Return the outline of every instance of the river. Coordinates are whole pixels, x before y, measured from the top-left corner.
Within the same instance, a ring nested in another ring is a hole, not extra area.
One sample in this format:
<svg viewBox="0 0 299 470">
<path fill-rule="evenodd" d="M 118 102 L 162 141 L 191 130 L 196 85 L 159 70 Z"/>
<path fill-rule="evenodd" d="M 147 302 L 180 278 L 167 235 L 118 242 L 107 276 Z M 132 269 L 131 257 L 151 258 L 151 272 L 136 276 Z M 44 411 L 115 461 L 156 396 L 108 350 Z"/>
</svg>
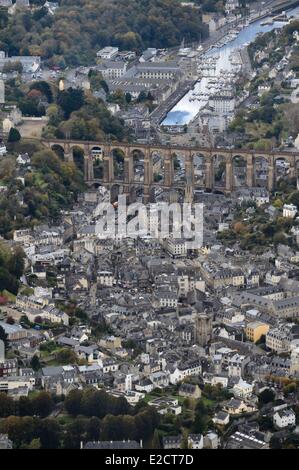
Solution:
<svg viewBox="0 0 299 470">
<path fill-rule="evenodd" d="M 286 22 L 275 22 L 271 25 L 261 25 L 266 20 L 264 18 L 250 24 L 243 29 L 234 40 L 225 45 L 220 48 L 215 48 L 204 54 L 202 57 L 205 61 L 209 58 L 214 60 L 215 67 L 211 75 L 218 80 L 227 72 L 233 72 L 233 66 L 230 60 L 231 54 L 236 52 L 250 43 L 253 42 L 259 33 L 265 33 L 285 26 Z M 176 105 L 167 115 L 161 125 L 180 125 L 189 124 L 206 104 L 207 102 L 207 96 L 204 98 L 206 101 L 200 98 L 194 100 L 194 93 L 198 95 L 203 93 L 207 94 L 211 92 L 208 90 L 209 82 L 209 78 L 203 78 L 197 82 L 193 90 L 189 91 Z M 299 15 L 299 6 L 292 9 L 287 12 L 288 17 Z"/>
</svg>

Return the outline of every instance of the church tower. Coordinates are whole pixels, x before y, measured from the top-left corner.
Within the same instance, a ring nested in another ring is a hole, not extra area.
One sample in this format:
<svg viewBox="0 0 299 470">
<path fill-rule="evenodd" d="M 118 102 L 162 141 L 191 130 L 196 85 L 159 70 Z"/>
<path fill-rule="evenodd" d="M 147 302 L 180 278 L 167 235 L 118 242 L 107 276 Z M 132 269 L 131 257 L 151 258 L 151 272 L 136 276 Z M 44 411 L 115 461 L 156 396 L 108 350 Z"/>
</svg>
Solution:
<svg viewBox="0 0 299 470">
<path fill-rule="evenodd" d="M 203 347 L 205 347 L 212 338 L 212 317 L 205 313 L 199 313 L 196 318 L 195 321 L 195 343 Z"/>
</svg>

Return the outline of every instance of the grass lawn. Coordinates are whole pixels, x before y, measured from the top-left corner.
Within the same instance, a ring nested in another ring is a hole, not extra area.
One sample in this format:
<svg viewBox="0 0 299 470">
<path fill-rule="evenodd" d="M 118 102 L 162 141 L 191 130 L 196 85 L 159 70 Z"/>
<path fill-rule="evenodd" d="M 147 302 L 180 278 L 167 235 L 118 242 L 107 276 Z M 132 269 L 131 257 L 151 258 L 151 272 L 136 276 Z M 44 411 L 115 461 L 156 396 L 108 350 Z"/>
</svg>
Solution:
<svg viewBox="0 0 299 470">
<path fill-rule="evenodd" d="M 157 398 L 161 396 L 158 395 L 154 395 L 156 394 L 147 393 L 149 394 L 145 394 L 144 402 L 145 401 L 147 403 L 152 400 Z"/>
<path fill-rule="evenodd" d="M 30 287 L 24 285 L 23 284 L 19 290 L 19 293 L 26 296 L 30 296 L 30 295 L 34 294 L 34 289 Z"/>
<path fill-rule="evenodd" d="M 71 424 L 71 423 L 77 418 L 67 414 L 62 414 L 64 415 L 59 415 L 56 419 L 59 423 L 60 424 L 63 426 Z"/>
<path fill-rule="evenodd" d="M 205 406 L 210 407 L 214 406 L 215 405 L 215 401 L 212 400 L 206 397 L 202 396 L 201 399 Z"/>
<path fill-rule="evenodd" d="M 34 398 L 40 394 L 41 390 L 31 390 L 33 391 L 29 391 L 28 396 L 30 398 Z"/>
<path fill-rule="evenodd" d="M 3 290 L 1 293 L 1 295 L 7 297 L 7 298 L 10 302 L 14 302 L 14 304 L 16 300 L 16 296 L 8 291 L 7 290 Z"/>
<path fill-rule="evenodd" d="M 53 367 L 57 366 L 61 366 L 61 362 L 60 362 L 55 359 L 54 359 L 50 361 L 47 361 L 46 366 L 48 367 L 53 366 Z"/>
</svg>

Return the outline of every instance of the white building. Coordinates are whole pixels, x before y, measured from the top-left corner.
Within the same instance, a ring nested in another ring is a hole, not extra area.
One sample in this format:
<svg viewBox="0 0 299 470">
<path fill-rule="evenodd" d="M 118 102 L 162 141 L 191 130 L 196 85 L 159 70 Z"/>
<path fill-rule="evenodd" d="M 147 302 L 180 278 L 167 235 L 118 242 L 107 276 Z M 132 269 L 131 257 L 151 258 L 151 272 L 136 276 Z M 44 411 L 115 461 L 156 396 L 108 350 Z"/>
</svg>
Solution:
<svg viewBox="0 0 299 470">
<path fill-rule="evenodd" d="M 30 7 L 30 3 L 29 0 L 16 0 L 15 4 L 16 4 L 17 7 L 25 8 Z"/>
<path fill-rule="evenodd" d="M 20 165 L 26 165 L 30 164 L 31 160 L 27 152 L 23 154 L 19 154 L 19 155 L 16 160 L 17 164 Z"/>
<path fill-rule="evenodd" d="M 265 204 L 269 203 L 270 200 L 269 195 L 269 194 L 264 194 L 266 195 L 261 195 L 255 196 L 255 198 L 254 199 L 258 207 L 259 207 Z"/>
<path fill-rule="evenodd" d="M 57 246 L 61 246 L 63 242 L 63 234 L 56 230 L 43 230 L 39 232 L 38 231 L 38 236 L 35 241 L 36 245 L 41 246 L 52 245 Z"/>
<path fill-rule="evenodd" d="M 238 9 L 239 5 L 239 0 L 226 0 L 225 5 L 225 13 L 229 15 L 233 13 Z"/>
<path fill-rule="evenodd" d="M 249 360 L 250 359 L 245 356 L 237 354 L 236 354 L 229 359 L 228 368 L 228 373 L 229 377 L 237 377 L 241 378 L 243 374 L 245 366 L 249 361 Z"/>
<path fill-rule="evenodd" d="M 233 112 L 235 108 L 235 99 L 233 95 L 227 94 L 229 95 L 220 94 L 219 95 L 215 95 L 210 98 L 209 101 L 209 105 L 213 110 L 214 112 L 222 114 Z"/>
<path fill-rule="evenodd" d="M 187 367 L 177 366 L 173 373 L 170 374 L 170 383 L 175 384 L 176 384 L 182 381 L 186 378 L 190 376 L 196 376 L 200 374 L 201 372 L 201 364 L 196 362 L 186 366 Z"/>
<path fill-rule="evenodd" d="M 280 280 L 282 279 L 282 275 L 279 273 L 275 271 L 271 271 L 266 273 L 265 282 L 267 284 L 275 286 L 279 284 Z"/>
<path fill-rule="evenodd" d="M 55 10 L 60 7 L 58 2 L 46 1 L 45 5 L 44 3 L 44 8 L 47 8 L 49 13 L 53 15 L 55 14 Z"/>
<path fill-rule="evenodd" d="M 0 104 L 4 104 L 5 102 L 5 84 L 3 80 L 0 80 Z"/>
<path fill-rule="evenodd" d="M 286 409 L 278 411 L 273 415 L 273 419 L 274 425 L 281 429 L 293 426 L 297 425 L 296 424 L 296 416 L 293 410 L 291 409 Z"/>
<path fill-rule="evenodd" d="M 215 432 L 209 431 L 204 437 L 204 448 L 211 449 L 217 449 L 219 445 L 219 440 L 218 436 Z"/>
<path fill-rule="evenodd" d="M 126 63 L 122 61 L 106 61 L 98 65 L 97 69 L 102 75 L 104 79 L 108 79 L 112 80 L 115 79 L 120 78 L 126 73 L 127 67 Z"/>
<path fill-rule="evenodd" d="M 2 143 L 0 143 L 0 156 L 6 155 L 7 154 L 7 150 L 6 146 Z"/>
<path fill-rule="evenodd" d="M 110 271 L 99 271 L 97 275 L 97 281 L 100 285 L 110 287 L 114 286 L 115 280 L 113 273 Z"/>
<path fill-rule="evenodd" d="M 283 217 L 290 218 L 295 218 L 295 217 L 297 213 L 297 207 L 295 205 L 291 204 L 285 204 L 283 207 Z"/>
<path fill-rule="evenodd" d="M 228 377 L 219 375 L 216 375 L 212 377 L 211 384 L 213 386 L 221 385 L 222 388 L 227 388 L 228 386 Z"/>
<path fill-rule="evenodd" d="M 140 63 L 143 63 L 151 60 L 157 55 L 158 51 L 157 49 L 153 48 L 148 48 L 142 55 L 139 60 Z"/>
<path fill-rule="evenodd" d="M 183 239 L 167 239 L 165 245 L 166 249 L 170 256 L 175 257 L 183 257 L 187 255 L 187 248 L 186 241 Z"/>
<path fill-rule="evenodd" d="M 5 360 L 5 346 L 3 341 L 1 339 L 0 342 L 0 363 L 4 362 Z"/>
<path fill-rule="evenodd" d="M 299 32 L 298 31 L 294 31 L 293 36 L 294 39 L 298 42 L 299 42 Z"/>
<path fill-rule="evenodd" d="M 240 398 L 247 399 L 251 398 L 253 391 L 253 385 L 248 383 L 241 379 L 240 379 L 238 383 L 234 385 L 233 390 L 234 395 L 236 398 Z"/>
<path fill-rule="evenodd" d="M 6 57 L 2 55 L 0 57 L 0 69 L 3 69 L 4 66 L 11 63 L 21 63 L 24 72 L 29 73 L 33 73 L 37 72 L 40 67 L 41 63 L 41 58 L 38 56 L 18 56 Z"/>
<path fill-rule="evenodd" d="M 215 425 L 224 426 L 228 425 L 230 420 L 230 417 L 228 413 L 223 411 L 219 411 L 214 417 L 212 420 L 213 421 Z"/>
<path fill-rule="evenodd" d="M 179 291 L 179 295 L 185 296 L 190 292 L 194 292 L 195 288 L 196 289 L 202 292 L 205 292 L 205 283 L 206 282 L 201 279 L 197 278 L 187 275 L 182 274 L 177 277 Z"/>
<path fill-rule="evenodd" d="M 290 331 L 290 327 L 287 325 L 283 326 L 280 326 L 276 328 L 271 328 L 266 335 L 266 347 L 271 350 L 279 354 L 285 352 L 289 352 L 291 343 Z"/>
<path fill-rule="evenodd" d="M 43 320 L 46 320 L 52 323 L 56 323 L 63 324 L 68 326 L 69 322 L 69 317 L 66 313 L 56 309 L 54 305 L 48 305 L 48 300 L 44 298 L 40 299 L 36 298 L 33 296 L 29 297 L 23 296 L 18 295 L 16 299 L 16 306 L 28 317 L 29 321 L 34 322 L 37 317 L 39 317 Z"/>
<path fill-rule="evenodd" d="M 171 308 L 172 307 L 176 308 L 178 304 L 178 297 L 176 293 L 171 291 L 166 290 L 158 293 L 160 307 L 164 308 L 167 307 Z"/>
<path fill-rule="evenodd" d="M 110 60 L 115 57 L 116 57 L 119 51 L 119 48 L 117 47 L 110 47 L 108 46 L 104 48 L 97 52 L 97 57 L 103 59 Z"/>
<path fill-rule="evenodd" d="M 291 352 L 290 374 L 293 375 L 299 372 L 299 348 L 296 343 L 297 343 L 298 340 L 296 340 L 292 342 L 291 347 L 292 351 Z"/>
<path fill-rule="evenodd" d="M 188 439 L 188 449 L 203 449 L 204 444 L 203 435 L 201 434 L 189 434 Z"/>
<path fill-rule="evenodd" d="M 0 392 L 7 392 L 19 389 L 24 389 L 27 391 L 24 393 L 25 397 L 28 393 L 28 391 L 34 390 L 33 389 L 35 385 L 35 377 L 27 377 L 11 376 L 9 377 L 1 377 L 0 380 Z"/>
<path fill-rule="evenodd" d="M 229 223 L 225 222 L 221 222 L 220 224 L 219 222 L 218 228 L 218 232 L 220 232 L 220 233 L 224 231 L 229 230 Z"/>
<path fill-rule="evenodd" d="M 260 85 L 258 88 L 258 96 L 260 97 L 265 94 L 270 92 L 271 88 L 271 86 L 269 85 Z"/>
<path fill-rule="evenodd" d="M 149 62 L 145 64 L 138 64 L 134 70 L 135 75 L 140 78 L 156 79 L 163 80 L 169 80 L 177 77 L 181 72 L 179 67 L 176 62 Z"/>
</svg>

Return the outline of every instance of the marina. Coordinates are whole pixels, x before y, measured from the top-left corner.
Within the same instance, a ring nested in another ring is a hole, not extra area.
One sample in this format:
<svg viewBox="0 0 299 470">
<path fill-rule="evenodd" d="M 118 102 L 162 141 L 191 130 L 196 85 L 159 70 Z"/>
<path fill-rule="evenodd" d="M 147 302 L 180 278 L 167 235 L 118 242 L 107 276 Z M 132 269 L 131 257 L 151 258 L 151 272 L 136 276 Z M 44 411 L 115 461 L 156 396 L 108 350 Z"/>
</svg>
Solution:
<svg viewBox="0 0 299 470">
<path fill-rule="evenodd" d="M 206 107 L 210 97 L 219 92 L 225 93 L 236 80 L 242 68 L 242 60 L 241 55 L 242 49 L 246 48 L 259 34 L 271 31 L 276 28 L 283 28 L 291 18 L 299 15 L 299 6 L 287 12 L 283 12 L 279 15 L 272 18 L 264 18 L 251 23 L 248 21 L 234 32 L 230 33 L 213 47 L 201 56 L 198 61 L 198 73 L 199 79 L 196 83 L 193 90 L 190 90 L 168 113 L 162 124 L 168 126 L 189 124 L 198 114 L 202 110 Z"/>
</svg>

